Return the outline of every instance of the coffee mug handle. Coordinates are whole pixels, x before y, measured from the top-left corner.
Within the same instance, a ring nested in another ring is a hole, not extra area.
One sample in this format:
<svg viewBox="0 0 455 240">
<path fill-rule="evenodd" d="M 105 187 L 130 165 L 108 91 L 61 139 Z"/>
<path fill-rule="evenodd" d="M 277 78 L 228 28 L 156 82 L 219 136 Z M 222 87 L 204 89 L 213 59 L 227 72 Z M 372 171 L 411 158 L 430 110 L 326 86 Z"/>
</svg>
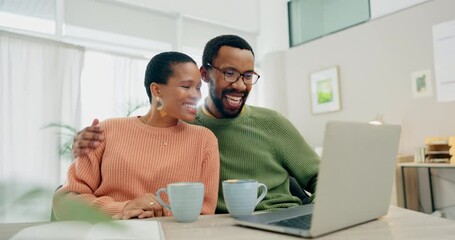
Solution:
<svg viewBox="0 0 455 240">
<path fill-rule="evenodd" d="M 267 193 L 267 189 L 266 185 L 262 183 L 258 183 L 258 191 L 262 188 L 261 194 L 260 195 L 257 199 L 256 206 L 258 205 L 260 201 L 262 201 L 264 197 L 265 197 Z"/>
<path fill-rule="evenodd" d="M 159 189 L 156 193 L 156 198 L 157 200 L 160 204 L 161 205 L 170 210 L 171 210 L 171 207 L 165 203 L 164 202 L 161 198 L 160 196 L 162 192 L 165 192 L 167 195 L 167 192 L 165 188 L 163 188 Z"/>
</svg>

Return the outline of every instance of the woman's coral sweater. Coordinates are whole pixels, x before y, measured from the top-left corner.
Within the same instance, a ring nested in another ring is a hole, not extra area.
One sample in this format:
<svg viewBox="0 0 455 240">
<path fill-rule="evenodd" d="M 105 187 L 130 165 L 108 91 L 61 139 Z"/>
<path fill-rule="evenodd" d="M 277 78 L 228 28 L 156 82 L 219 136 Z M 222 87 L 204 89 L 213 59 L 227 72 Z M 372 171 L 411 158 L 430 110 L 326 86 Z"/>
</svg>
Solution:
<svg viewBox="0 0 455 240">
<path fill-rule="evenodd" d="M 66 183 L 57 193 L 73 192 L 80 193 L 75 196 L 91 205 L 99 208 L 103 211 L 111 215 L 119 214 L 128 202 L 147 193 L 154 193 L 161 188 L 165 188 L 167 184 L 177 182 L 202 182 L 205 187 L 205 193 L 201 214 L 214 214 L 217 202 L 219 175 L 219 156 L 217 139 L 211 131 L 204 127 L 192 125 L 179 121 L 176 126 L 167 128 L 159 128 L 146 125 L 140 121 L 138 117 L 108 119 L 101 123 L 104 133 L 105 140 L 96 149 L 85 156 L 76 159 L 69 169 Z M 59 201 L 54 201 L 54 213 L 59 219 Z M 161 196 L 166 200 L 166 196 Z"/>
</svg>

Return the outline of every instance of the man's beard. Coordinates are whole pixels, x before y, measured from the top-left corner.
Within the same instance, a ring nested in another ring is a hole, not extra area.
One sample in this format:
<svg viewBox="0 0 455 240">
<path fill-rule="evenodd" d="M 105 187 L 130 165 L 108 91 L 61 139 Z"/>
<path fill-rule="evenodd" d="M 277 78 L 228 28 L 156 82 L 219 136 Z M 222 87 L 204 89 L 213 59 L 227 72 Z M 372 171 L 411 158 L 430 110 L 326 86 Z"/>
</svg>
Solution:
<svg viewBox="0 0 455 240">
<path fill-rule="evenodd" d="M 224 109 L 223 100 L 223 96 L 228 93 L 234 91 L 229 91 L 223 90 L 219 99 L 218 97 L 217 99 L 215 85 L 213 82 L 215 80 L 211 80 L 212 82 L 209 87 L 209 91 L 210 97 L 212 100 L 219 113 L 220 113 L 222 118 L 234 118 L 238 116 L 243 108 L 245 103 L 248 96 L 248 92 L 244 92 L 244 96 L 242 97 L 242 101 L 243 101 L 239 109 L 235 113 L 229 112 Z"/>
</svg>

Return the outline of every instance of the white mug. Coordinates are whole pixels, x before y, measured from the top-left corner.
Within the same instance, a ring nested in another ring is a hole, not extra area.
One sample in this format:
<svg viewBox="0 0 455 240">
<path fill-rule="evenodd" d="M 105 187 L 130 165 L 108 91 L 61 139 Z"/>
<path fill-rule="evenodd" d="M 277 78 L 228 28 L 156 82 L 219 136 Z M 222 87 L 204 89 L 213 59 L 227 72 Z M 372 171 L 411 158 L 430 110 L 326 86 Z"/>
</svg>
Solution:
<svg viewBox="0 0 455 240">
<path fill-rule="evenodd" d="M 255 180 L 249 179 L 235 179 L 231 180 L 226 180 L 222 182 L 224 200 L 227 208 L 231 216 L 236 217 L 250 215 L 253 213 L 255 208 L 260 201 L 264 198 L 267 193 L 267 188 L 264 183 L 259 183 Z M 260 196 L 258 197 L 258 189 L 262 189 Z"/>
<path fill-rule="evenodd" d="M 156 193 L 156 198 L 159 203 L 164 207 L 171 211 L 176 221 L 181 222 L 193 222 L 197 220 L 200 214 L 202 207 L 204 196 L 204 184 L 199 182 L 179 182 L 177 183 L 168 184 L 167 188 L 163 188 L 159 189 Z M 164 192 L 168 195 L 169 205 L 164 202 L 161 198 L 161 193 Z"/>
</svg>

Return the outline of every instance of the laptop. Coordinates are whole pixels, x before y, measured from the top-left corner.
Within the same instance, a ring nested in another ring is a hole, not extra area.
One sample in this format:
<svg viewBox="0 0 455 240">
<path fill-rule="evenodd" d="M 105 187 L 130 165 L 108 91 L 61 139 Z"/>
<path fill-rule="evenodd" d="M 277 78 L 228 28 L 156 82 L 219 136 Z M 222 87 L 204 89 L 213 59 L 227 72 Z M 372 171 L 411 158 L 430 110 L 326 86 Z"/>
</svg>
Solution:
<svg viewBox="0 0 455 240">
<path fill-rule="evenodd" d="M 373 125 L 365 123 L 341 122 L 328 122 L 326 126 L 322 153 L 314 203 L 265 213 L 258 213 L 248 216 L 236 218 L 235 223 L 239 225 L 305 237 L 316 237 L 376 219 L 387 214 L 390 202 L 396 162 L 401 127 L 396 125 Z"/>
</svg>

